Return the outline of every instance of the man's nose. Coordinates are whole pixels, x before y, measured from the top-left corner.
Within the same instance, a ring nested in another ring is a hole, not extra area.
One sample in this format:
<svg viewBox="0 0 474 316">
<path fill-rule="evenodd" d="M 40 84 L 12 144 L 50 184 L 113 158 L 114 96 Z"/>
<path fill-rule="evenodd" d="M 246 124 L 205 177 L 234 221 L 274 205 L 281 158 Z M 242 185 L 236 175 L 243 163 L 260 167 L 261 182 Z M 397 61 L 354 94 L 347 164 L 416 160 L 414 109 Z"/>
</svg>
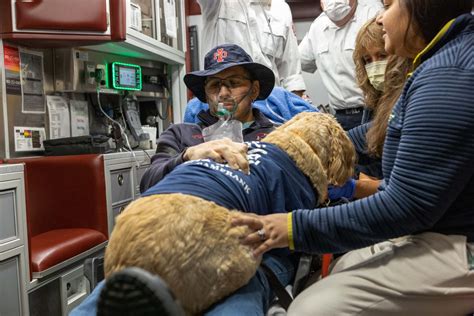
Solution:
<svg viewBox="0 0 474 316">
<path fill-rule="evenodd" d="M 225 84 L 221 84 L 218 95 L 219 95 L 219 97 L 223 96 L 227 96 L 230 95 L 230 90 Z"/>
</svg>

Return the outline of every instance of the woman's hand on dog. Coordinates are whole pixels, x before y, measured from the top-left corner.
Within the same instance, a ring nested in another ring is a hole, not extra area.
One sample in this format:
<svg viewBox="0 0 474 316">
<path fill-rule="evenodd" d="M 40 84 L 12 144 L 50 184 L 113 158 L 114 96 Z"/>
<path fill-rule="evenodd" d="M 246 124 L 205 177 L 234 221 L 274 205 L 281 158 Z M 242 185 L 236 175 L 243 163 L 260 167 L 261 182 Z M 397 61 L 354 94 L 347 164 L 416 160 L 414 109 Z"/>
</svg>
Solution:
<svg viewBox="0 0 474 316">
<path fill-rule="evenodd" d="M 289 243 L 288 238 L 288 226 L 287 222 L 288 214 L 285 213 L 273 214 L 262 216 L 246 213 L 247 214 L 238 213 L 233 214 L 232 223 L 235 226 L 247 226 L 253 232 L 245 236 L 242 236 L 241 243 L 252 247 L 254 256 L 259 257 L 271 249 L 288 247 Z M 262 229 L 264 233 L 264 238 L 262 238 Z"/>
<path fill-rule="evenodd" d="M 227 162 L 232 169 L 241 170 L 248 175 L 249 171 L 249 164 L 247 158 L 247 152 L 248 148 L 247 144 L 234 142 L 227 138 L 215 140 L 196 145 L 188 148 L 182 156 L 185 161 L 201 159 L 211 159 L 219 163 L 223 163 Z"/>
</svg>

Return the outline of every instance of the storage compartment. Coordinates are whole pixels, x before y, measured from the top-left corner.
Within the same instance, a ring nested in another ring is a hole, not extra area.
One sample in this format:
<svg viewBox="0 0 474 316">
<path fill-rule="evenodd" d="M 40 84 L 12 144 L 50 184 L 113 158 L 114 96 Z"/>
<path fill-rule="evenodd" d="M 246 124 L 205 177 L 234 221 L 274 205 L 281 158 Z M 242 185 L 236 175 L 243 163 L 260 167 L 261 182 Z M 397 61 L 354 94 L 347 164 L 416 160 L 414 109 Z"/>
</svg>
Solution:
<svg viewBox="0 0 474 316">
<path fill-rule="evenodd" d="M 29 271 L 28 268 L 28 249 L 26 243 L 26 227 L 23 173 L 24 168 L 21 164 L 13 165 L 0 164 L 0 316 L 6 316 L 29 315 L 26 290 L 27 291 Z"/>
<path fill-rule="evenodd" d="M 112 196 L 112 204 L 119 203 L 129 200 L 133 199 L 133 193 L 134 191 L 132 185 L 132 168 L 126 168 L 122 169 L 114 170 L 110 171 L 111 190 Z"/>
<path fill-rule="evenodd" d="M 0 315 L 10 316 L 22 315 L 21 300 L 21 290 L 20 263 L 19 256 L 15 256 L 15 257 L 1 261 L 0 259 Z"/>
<path fill-rule="evenodd" d="M 69 30 L 79 31 L 106 32 L 108 28 L 108 5 L 106 0 L 86 0 L 76 1 L 52 0 L 34 0 L 30 1 L 15 1 L 15 8 L 16 28 L 19 30 L 54 30 L 58 31 Z"/>
<path fill-rule="evenodd" d="M 118 205 L 117 205 L 113 207 L 113 224 L 115 227 L 115 220 L 118 215 L 124 211 L 127 206 L 131 201 L 128 201 L 122 204 Z"/>
<path fill-rule="evenodd" d="M 104 253 L 104 248 L 91 253 L 86 259 L 79 262 L 75 262 L 70 265 L 65 266 L 61 269 L 49 275 L 42 279 L 34 280 L 30 285 L 29 302 L 31 311 L 30 316 L 65 316 L 69 315 L 71 311 L 82 303 L 91 292 L 91 288 L 89 280 L 86 275 L 86 270 L 84 265 L 91 259 L 102 258 Z"/>
<path fill-rule="evenodd" d="M 32 292 L 29 295 L 30 316 L 62 315 L 61 306 L 60 287 L 60 283 L 59 278 L 36 289 Z"/>
<path fill-rule="evenodd" d="M 125 41 L 127 28 L 126 23 L 126 0 L 83 0 L 77 1 L 55 0 L 1 0 L 0 5 L 0 38 L 19 43 L 23 46 L 38 47 L 44 48 L 49 47 L 66 47 L 99 44 L 111 41 Z"/>
<path fill-rule="evenodd" d="M 23 175 L 23 166 L 17 166 L 21 168 L 21 172 L 9 172 L 9 167 L 2 164 L 0 167 L 0 253 L 16 248 L 25 244 L 26 236 L 25 209 Z"/>
<path fill-rule="evenodd" d="M 154 1 L 150 0 L 131 0 L 129 9 L 130 11 L 130 27 L 150 37 L 155 38 L 155 19 L 156 21 L 155 12 Z"/>
<path fill-rule="evenodd" d="M 16 211 L 15 196 L 15 190 L 7 190 L 5 191 L 0 191 L 0 245 L 13 240 L 19 238 L 18 233 L 18 227 Z"/>
<path fill-rule="evenodd" d="M 60 279 L 61 293 L 62 311 L 64 315 L 68 315 L 74 307 L 78 306 L 88 295 L 90 291 L 89 281 L 87 279 L 84 275 L 84 270 L 83 266 L 80 266 L 62 275 Z"/>
<path fill-rule="evenodd" d="M 157 3 L 159 3 L 160 10 L 159 27 L 158 39 L 163 43 L 177 49 L 181 50 L 182 48 L 178 40 L 181 30 L 179 24 L 178 12 L 180 12 L 180 3 L 175 0 L 156 0 Z"/>
<path fill-rule="evenodd" d="M 85 260 L 84 265 L 84 276 L 88 279 L 90 286 L 90 291 L 92 292 L 99 282 L 105 278 L 104 267 L 104 255 L 100 255 L 95 257 L 91 258 Z"/>
<path fill-rule="evenodd" d="M 150 156 L 154 152 L 150 150 L 146 152 L 135 152 L 134 157 L 129 153 L 112 153 L 104 155 L 104 167 L 106 176 L 107 204 L 108 226 L 110 236 L 115 224 L 115 219 L 125 208 L 130 202 L 139 196 L 139 182 L 145 170 L 150 163 Z"/>
</svg>

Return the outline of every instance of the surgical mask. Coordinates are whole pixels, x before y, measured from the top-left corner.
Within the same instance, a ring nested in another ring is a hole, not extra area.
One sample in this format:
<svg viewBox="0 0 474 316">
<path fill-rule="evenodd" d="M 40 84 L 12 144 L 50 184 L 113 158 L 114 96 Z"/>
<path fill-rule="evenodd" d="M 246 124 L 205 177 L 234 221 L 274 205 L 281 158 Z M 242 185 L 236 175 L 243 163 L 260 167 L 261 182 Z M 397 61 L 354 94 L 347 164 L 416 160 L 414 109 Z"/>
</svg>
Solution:
<svg viewBox="0 0 474 316">
<path fill-rule="evenodd" d="M 349 0 L 321 0 L 321 1 L 323 5 L 325 14 L 329 17 L 328 18 L 334 22 L 340 21 L 347 17 L 347 16 L 351 11 L 351 7 L 349 3 Z"/>
<path fill-rule="evenodd" d="M 374 88 L 379 91 L 383 91 L 384 89 L 384 84 L 385 72 L 387 64 L 387 60 L 382 60 L 380 61 L 376 61 L 365 65 L 365 67 L 369 81 Z"/>
</svg>

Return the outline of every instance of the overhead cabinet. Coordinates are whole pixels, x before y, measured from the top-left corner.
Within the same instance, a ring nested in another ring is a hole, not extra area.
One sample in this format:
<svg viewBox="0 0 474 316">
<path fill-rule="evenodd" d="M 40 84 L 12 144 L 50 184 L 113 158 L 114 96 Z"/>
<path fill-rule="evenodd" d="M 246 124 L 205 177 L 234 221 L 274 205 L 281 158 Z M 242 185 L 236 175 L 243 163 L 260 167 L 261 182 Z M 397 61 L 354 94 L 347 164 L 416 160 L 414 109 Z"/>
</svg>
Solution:
<svg viewBox="0 0 474 316">
<path fill-rule="evenodd" d="M 73 11 L 70 7 L 72 2 L 60 0 L 34 1 L 30 2 L 16 0 L 13 8 L 15 21 L 14 27 L 19 31 L 74 31 L 81 32 L 110 33 L 108 26 L 108 4 L 106 0 L 87 0 L 75 1 Z"/>
<path fill-rule="evenodd" d="M 126 0 L 83 0 L 79 1 L 65 0 L 8 0 L 0 2 L 0 31 L 2 38 L 12 40 L 21 40 L 30 39 L 34 42 L 40 40 L 47 43 L 54 43 L 58 41 L 73 40 L 85 43 L 100 43 L 101 41 L 124 40 L 126 31 L 125 18 Z"/>
</svg>

